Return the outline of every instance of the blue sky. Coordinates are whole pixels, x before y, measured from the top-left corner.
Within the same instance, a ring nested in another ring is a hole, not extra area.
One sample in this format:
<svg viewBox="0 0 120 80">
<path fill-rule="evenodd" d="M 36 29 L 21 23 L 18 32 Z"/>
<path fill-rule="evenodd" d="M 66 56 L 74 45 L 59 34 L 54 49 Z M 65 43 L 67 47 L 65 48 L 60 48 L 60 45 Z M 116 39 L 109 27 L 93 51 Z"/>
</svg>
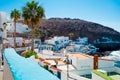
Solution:
<svg viewBox="0 0 120 80">
<path fill-rule="evenodd" d="M 45 9 L 46 18 L 56 17 L 65 18 L 65 17 L 68 18 L 77 18 L 93 22 L 98 23 L 103 25 L 108 26 L 120 32 L 120 0 L 36 0 L 34 1 L 38 1 L 40 5 L 42 5 Z M 12 9 L 13 10 L 15 8 L 19 9 L 20 11 L 23 5 L 24 6 L 26 2 L 26 1 L 30 1 L 32 0 L 1 0 L 0 3 L 0 11 L 3 11 L 7 13 L 7 17 L 9 18 L 9 15 Z"/>
</svg>

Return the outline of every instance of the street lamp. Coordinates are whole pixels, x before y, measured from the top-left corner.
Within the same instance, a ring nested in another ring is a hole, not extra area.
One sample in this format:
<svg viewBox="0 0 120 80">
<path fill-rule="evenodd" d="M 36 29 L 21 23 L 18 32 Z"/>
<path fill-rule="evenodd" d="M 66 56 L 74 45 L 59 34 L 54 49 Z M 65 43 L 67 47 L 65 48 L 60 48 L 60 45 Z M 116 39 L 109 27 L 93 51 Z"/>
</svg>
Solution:
<svg viewBox="0 0 120 80">
<path fill-rule="evenodd" d="M 69 80 L 69 58 L 68 60 L 69 56 L 66 50 L 67 49 L 63 49 L 63 52 L 66 57 L 67 61 L 66 60 L 67 66 L 67 80 Z"/>
<path fill-rule="evenodd" d="M 0 37 L 2 37 L 2 41 L 1 45 L 2 47 L 1 51 L 2 59 L 2 66 L 4 62 L 3 52 L 4 48 L 3 43 L 3 36 Z M 5 30 L 7 25 L 4 21 L 3 25 L 3 29 L 2 33 L 4 33 L 6 34 L 3 35 L 7 34 L 5 33 Z"/>
<path fill-rule="evenodd" d="M 7 25 L 4 21 L 3 26 L 3 27 L 5 31 Z"/>
<path fill-rule="evenodd" d="M 69 75 L 69 54 L 66 49 L 63 49 L 63 53 L 67 60 L 66 63 L 67 61 L 67 80 L 71 79 L 74 80 L 78 80 L 70 76 Z"/>
</svg>

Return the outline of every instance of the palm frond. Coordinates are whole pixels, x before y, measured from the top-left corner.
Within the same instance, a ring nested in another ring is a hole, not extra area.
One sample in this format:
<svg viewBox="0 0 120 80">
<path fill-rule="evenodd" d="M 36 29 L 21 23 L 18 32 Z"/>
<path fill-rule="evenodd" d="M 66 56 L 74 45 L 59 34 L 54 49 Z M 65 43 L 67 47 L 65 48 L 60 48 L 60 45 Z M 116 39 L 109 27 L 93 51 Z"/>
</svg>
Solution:
<svg viewBox="0 0 120 80">
<path fill-rule="evenodd" d="M 11 11 L 10 18 L 14 20 L 15 21 L 19 20 L 21 15 L 20 11 L 16 9 L 15 9 Z"/>
</svg>

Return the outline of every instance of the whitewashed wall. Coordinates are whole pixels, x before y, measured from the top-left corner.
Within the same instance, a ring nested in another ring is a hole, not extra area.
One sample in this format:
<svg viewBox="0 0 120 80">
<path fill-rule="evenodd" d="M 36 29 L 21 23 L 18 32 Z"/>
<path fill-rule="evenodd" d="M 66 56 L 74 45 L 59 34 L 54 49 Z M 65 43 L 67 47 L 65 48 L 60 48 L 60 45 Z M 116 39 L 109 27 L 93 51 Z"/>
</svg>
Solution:
<svg viewBox="0 0 120 80">
<path fill-rule="evenodd" d="M 92 73 L 92 80 L 106 80 L 104 79 L 103 78 L 99 76 L 94 73 Z"/>
<path fill-rule="evenodd" d="M 77 69 L 79 70 L 92 69 L 93 69 L 93 59 L 89 58 L 88 59 L 82 58 L 84 59 L 78 59 L 77 64 Z"/>
<path fill-rule="evenodd" d="M 101 69 L 105 70 L 105 71 L 109 72 L 113 71 L 114 67 L 114 61 L 103 60 L 99 60 L 98 63 L 98 68 Z"/>
<path fill-rule="evenodd" d="M 94 69 L 91 69 L 87 70 L 82 70 L 70 71 L 73 73 L 79 75 L 91 74 L 91 71 Z"/>
<path fill-rule="evenodd" d="M 72 64 L 76 69 L 77 67 L 77 58 L 75 57 L 71 57 L 70 55 L 69 60 L 70 62 L 72 59 Z"/>
<path fill-rule="evenodd" d="M 115 66 L 114 71 L 120 74 L 120 68 L 116 67 Z"/>
<path fill-rule="evenodd" d="M 78 75 L 77 74 L 69 73 L 69 76 L 72 77 L 72 78 L 69 78 L 69 80 L 91 80 L 87 78 L 85 78 Z M 67 80 L 67 72 L 63 71 L 61 72 L 61 80 Z M 72 79 L 73 78 L 73 79 Z"/>
</svg>

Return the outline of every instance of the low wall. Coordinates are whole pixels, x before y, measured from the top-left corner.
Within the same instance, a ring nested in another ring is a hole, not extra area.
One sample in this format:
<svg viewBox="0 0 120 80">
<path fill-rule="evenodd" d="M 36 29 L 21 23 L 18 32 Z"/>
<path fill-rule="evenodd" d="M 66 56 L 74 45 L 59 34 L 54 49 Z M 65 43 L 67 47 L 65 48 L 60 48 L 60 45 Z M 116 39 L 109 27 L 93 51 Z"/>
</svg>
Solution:
<svg viewBox="0 0 120 80">
<path fill-rule="evenodd" d="M 90 80 L 90 79 L 82 77 L 82 76 L 76 74 L 70 73 L 69 74 L 68 80 Z M 61 74 L 61 80 L 67 80 L 67 72 L 66 71 L 62 71 Z"/>
<path fill-rule="evenodd" d="M 115 66 L 114 71 L 120 74 L 120 68 L 116 67 Z"/>
<path fill-rule="evenodd" d="M 108 74 L 105 74 L 99 71 L 95 70 L 93 70 L 92 73 L 92 80 L 97 80 L 95 79 L 100 80 L 114 80 L 110 77 L 106 75 Z"/>
<path fill-rule="evenodd" d="M 95 79 L 100 80 L 105 80 L 105 79 L 99 76 L 94 73 L 92 73 L 92 80 L 97 80 Z"/>
<path fill-rule="evenodd" d="M 43 68 L 36 63 L 33 63 L 32 61 L 25 58 L 17 54 L 14 49 L 10 48 L 6 49 L 5 48 L 4 55 L 5 60 L 6 58 L 5 63 L 4 78 L 4 80 L 59 80 L 58 78 Z"/>
</svg>

